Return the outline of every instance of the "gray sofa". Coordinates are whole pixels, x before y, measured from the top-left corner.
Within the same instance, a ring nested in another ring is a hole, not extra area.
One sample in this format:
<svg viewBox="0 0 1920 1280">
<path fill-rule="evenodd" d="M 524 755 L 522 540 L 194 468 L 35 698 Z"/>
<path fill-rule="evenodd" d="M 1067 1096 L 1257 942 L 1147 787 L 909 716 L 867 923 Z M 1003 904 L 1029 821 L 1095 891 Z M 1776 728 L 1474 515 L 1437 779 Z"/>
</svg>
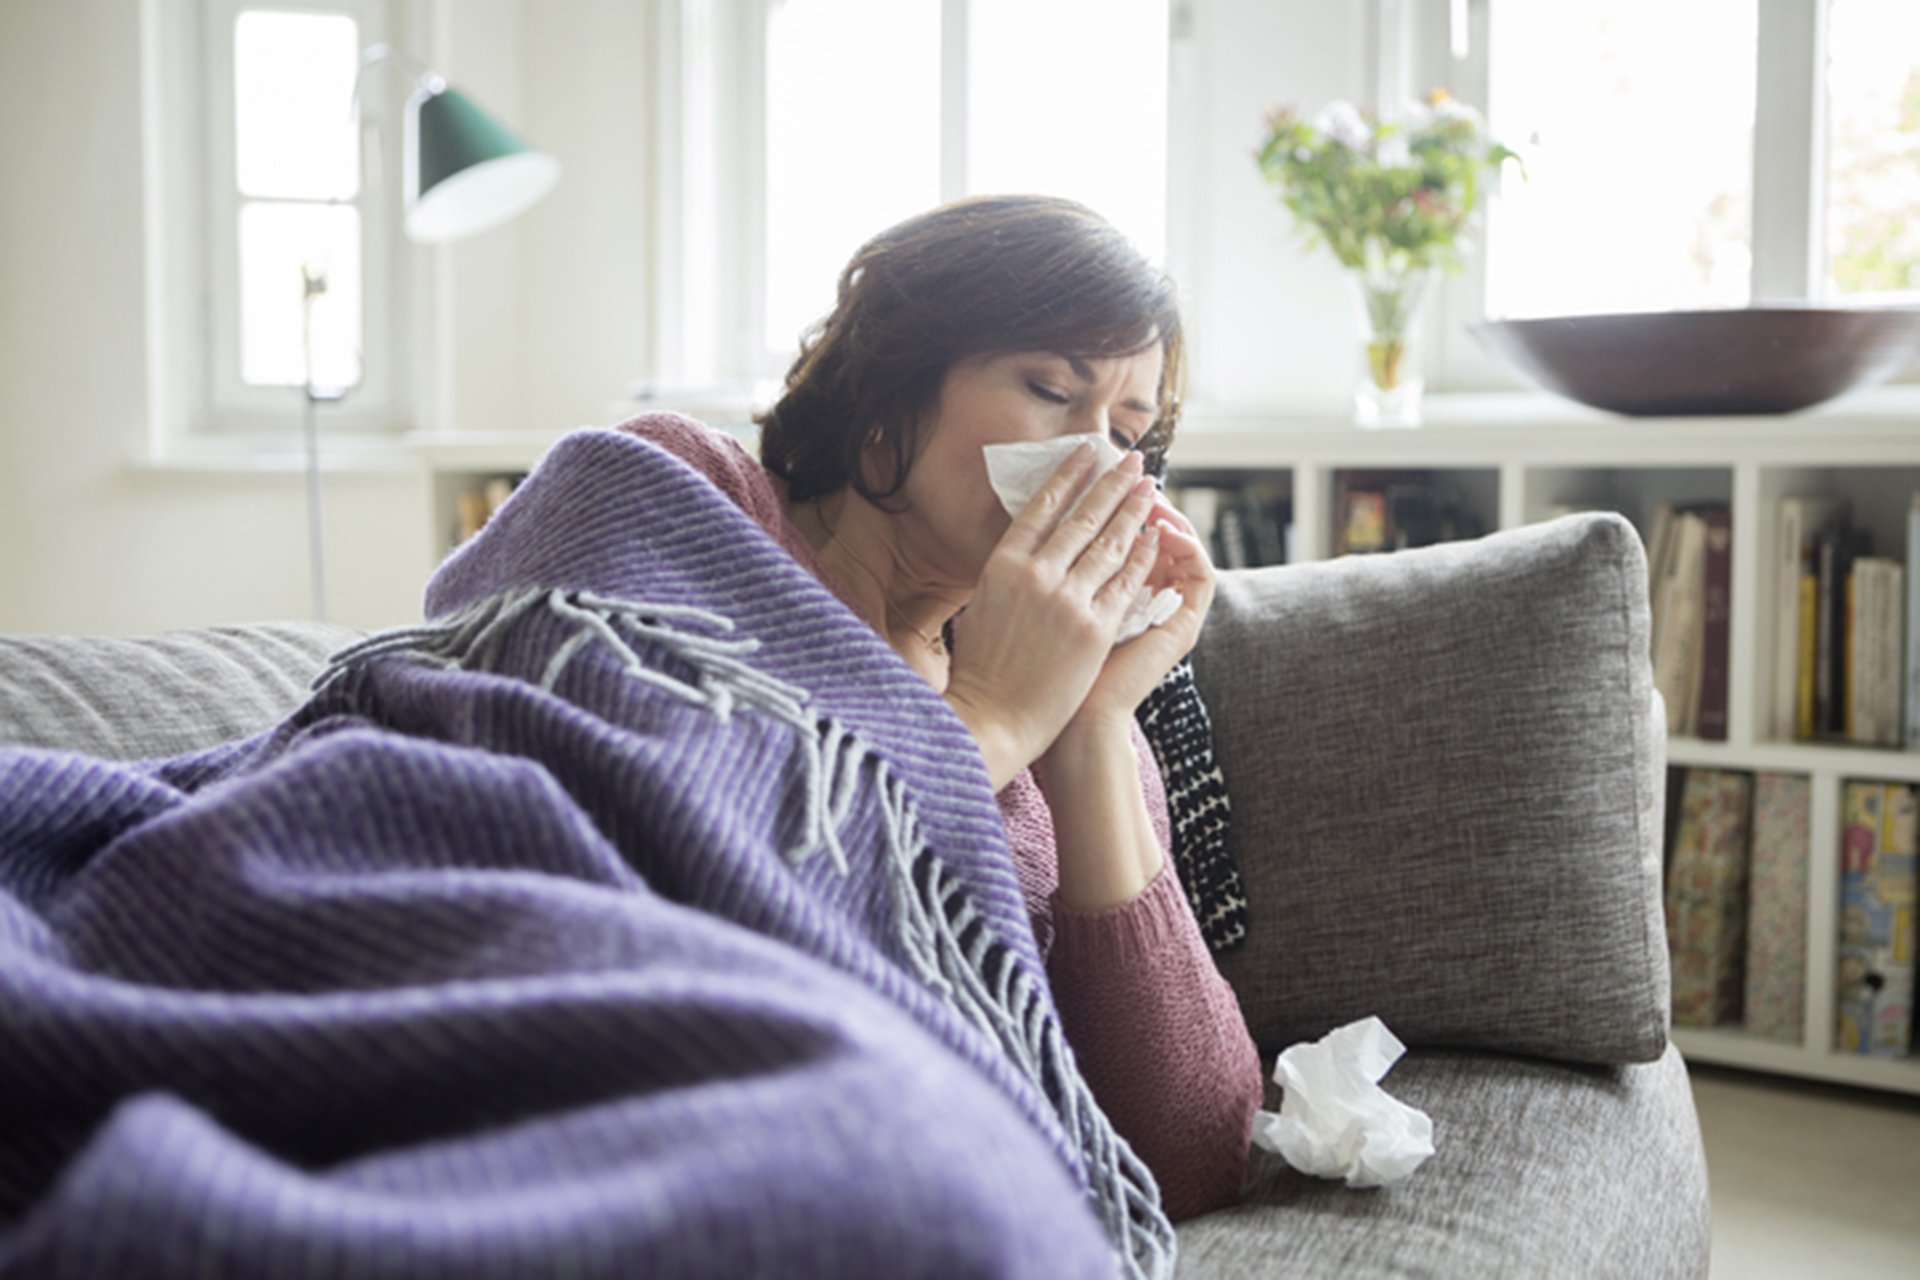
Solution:
<svg viewBox="0 0 1920 1280">
<path fill-rule="evenodd" d="M 1195 660 L 1234 804 L 1234 849 L 1248 887 L 1251 941 L 1220 960 L 1269 1067 L 1279 1048 L 1375 1013 L 1412 1048 L 1383 1084 L 1432 1116 L 1437 1154 L 1403 1184 L 1368 1192 L 1306 1177 L 1256 1149 L 1242 1202 L 1181 1226 L 1181 1276 L 1704 1276 L 1709 1248 L 1706 1170 L 1685 1068 L 1667 1037 L 1667 964 L 1659 902 L 1665 729 L 1650 681 L 1644 556 L 1633 528 L 1617 516 L 1584 515 L 1430 550 L 1227 574 Z M 178 753 L 269 725 L 299 702 L 306 681 L 353 632 L 303 623 L 187 631 L 148 639 L 0 638 L 0 740 L 134 758 Z"/>
</svg>

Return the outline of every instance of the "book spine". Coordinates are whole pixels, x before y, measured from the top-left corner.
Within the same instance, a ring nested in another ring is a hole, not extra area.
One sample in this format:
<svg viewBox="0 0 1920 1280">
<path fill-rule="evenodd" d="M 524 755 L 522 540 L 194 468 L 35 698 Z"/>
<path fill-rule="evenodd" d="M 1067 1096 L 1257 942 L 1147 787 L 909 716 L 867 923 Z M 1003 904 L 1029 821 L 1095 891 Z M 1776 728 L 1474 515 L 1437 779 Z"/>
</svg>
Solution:
<svg viewBox="0 0 1920 1280">
<path fill-rule="evenodd" d="M 1796 680 L 1794 738 L 1801 740 L 1812 740 L 1816 735 L 1815 674 L 1818 664 L 1816 645 L 1818 609 L 1818 575 L 1810 571 L 1803 571 L 1798 584 L 1799 604 L 1798 662 Z"/>
<path fill-rule="evenodd" d="M 1656 508 L 1651 527 L 1647 537 L 1648 591 L 1650 614 L 1650 657 L 1657 658 L 1661 648 L 1664 622 L 1664 584 L 1668 575 L 1673 546 L 1674 509 L 1670 503 L 1660 503 Z"/>
<path fill-rule="evenodd" d="M 1744 990 L 1748 838 L 1748 819 L 1752 780 L 1749 774 L 1718 770 L 1690 770 L 1687 775 L 1666 898 L 1673 991 L 1673 1019 L 1676 1025 L 1704 1027 L 1739 1021 Z"/>
<path fill-rule="evenodd" d="M 1227 504 L 1219 510 L 1214 530 L 1214 552 L 1221 568 L 1235 569 L 1251 567 L 1252 557 L 1242 512 L 1237 504 Z"/>
<path fill-rule="evenodd" d="M 1920 750 L 1920 492 L 1915 492 L 1910 504 L 1907 529 L 1907 559 L 1908 587 L 1906 605 L 1904 657 L 1905 744 L 1908 750 Z"/>
<path fill-rule="evenodd" d="M 1868 613 L 1874 591 L 1874 565 L 1856 563 L 1847 574 L 1847 654 L 1839 672 L 1841 695 L 1847 704 L 1847 742 L 1852 743 L 1871 743 L 1872 739 L 1872 708 L 1864 706 L 1872 673 L 1868 669 L 1871 628 L 1865 624 Z"/>
<path fill-rule="evenodd" d="M 1873 700 L 1875 711 L 1876 745 L 1897 749 L 1902 743 L 1901 711 L 1902 707 L 1901 678 L 1902 623 L 1901 610 L 1905 585 L 1905 569 L 1899 562 L 1885 559 L 1879 572 L 1880 582 L 1874 633 L 1876 679 Z"/>
<path fill-rule="evenodd" d="M 1774 618 L 1774 692 L 1770 718 L 1772 738 L 1777 741 L 1788 741 L 1796 736 L 1797 676 L 1799 645 L 1799 586 L 1806 507 L 1796 498 L 1783 498 L 1776 527 Z"/>
<path fill-rule="evenodd" d="M 1804 1039 L 1807 900 L 1807 871 L 1810 843 L 1810 779 L 1803 775 L 1762 773 L 1755 777 L 1749 883 L 1744 1018 L 1748 1033 L 1782 1042 L 1801 1043 Z"/>
<path fill-rule="evenodd" d="M 1819 537 L 1817 549 L 1816 660 L 1814 678 L 1815 736 L 1825 736 L 1836 728 L 1836 674 L 1841 655 L 1840 629 L 1844 623 L 1844 584 L 1840 575 L 1841 533 L 1837 530 L 1828 530 Z"/>
<path fill-rule="evenodd" d="M 1861 1055 L 1869 1050 L 1874 1015 L 1874 993 L 1877 985 L 1876 906 L 1872 889 L 1885 789 L 1876 783 L 1847 782 L 1842 791 L 1840 910 L 1835 987 L 1835 1051 Z"/>
<path fill-rule="evenodd" d="M 1703 625 L 1703 582 L 1706 547 L 1706 522 L 1697 512 L 1676 513 L 1666 575 L 1661 588 L 1661 636 L 1654 662 L 1654 680 L 1666 707 L 1670 735 L 1687 736 L 1696 732 L 1696 680 Z"/>
<path fill-rule="evenodd" d="M 1701 512 L 1707 525 L 1703 580 L 1702 633 L 1699 686 L 1696 701 L 1697 735 L 1704 740 L 1726 741 L 1728 728 L 1731 557 L 1731 511 L 1727 506 L 1713 506 Z"/>
<path fill-rule="evenodd" d="M 1875 993 L 1875 1017 L 1868 1051 L 1875 1056 L 1904 1057 L 1910 1054 L 1915 983 L 1916 897 L 1920 892 L 1920 878 L 1916 874 L 1916 864 L 1920 859 L 1920 795 L 1912 785 L 1888 784 L 1884 789 L 1881 851 L 1877 866 L 1879 900 L 1888 906 L 1888 923 L 1880 970 L 1881 983 Z"/>
</svg>

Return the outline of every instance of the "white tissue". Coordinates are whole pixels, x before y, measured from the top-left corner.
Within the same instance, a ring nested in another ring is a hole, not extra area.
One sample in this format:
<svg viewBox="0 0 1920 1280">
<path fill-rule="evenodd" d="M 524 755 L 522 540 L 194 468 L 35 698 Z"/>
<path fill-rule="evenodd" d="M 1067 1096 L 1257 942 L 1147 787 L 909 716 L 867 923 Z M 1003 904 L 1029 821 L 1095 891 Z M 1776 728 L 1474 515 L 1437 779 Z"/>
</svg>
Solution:
<svg viewBox="0 0 1920 1280">
<path fill-rule="evenodd" d="M 1302 1172 L 1322 1178 L 1343 1178 L 1351 1188 L 1380 1187 L 1403 1179 L 1434 1153 L 1431 1120 L 1426 1114 L 1389 1096 L 1377 1083 L 1406 1050 L 1378 1017 L 1368 1017 L 1330 1032 L 1317 1042 L 1293 1045 L 1278 1056 L 1273 1078 L 1285 1090 L 1280 1113 L 1256 1112 L 1252 1140 Z"/>
<path fill-rule="evenodd" d="M 1041 441 L 988 445 L 983 448 L 990 484 L 1010 516 L 1018 516 L 1049 477 L 1080 443 L 1092 440 L 1096 449 L 1095 469 L 1088 483 L 1123 460 L 1125 453 L 1099 433 L 1085 433 Z M 1125 642 L 1172 617 L 1183 601 L 1179 592 L 1169 587 L 1155 592 L 1144 587 L 1123 620 L 1115 644 Z"/>
</svg>

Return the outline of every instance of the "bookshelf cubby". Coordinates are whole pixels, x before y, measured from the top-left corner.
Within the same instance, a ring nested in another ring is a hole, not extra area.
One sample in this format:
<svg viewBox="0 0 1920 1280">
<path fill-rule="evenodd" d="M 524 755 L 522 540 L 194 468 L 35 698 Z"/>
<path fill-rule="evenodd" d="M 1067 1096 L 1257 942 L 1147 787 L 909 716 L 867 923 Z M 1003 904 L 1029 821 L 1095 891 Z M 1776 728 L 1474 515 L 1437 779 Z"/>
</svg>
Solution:
<svg viewBox="0 0 1920 1280">
<path fill-rule="evenodd" d="M 1812 412 L 1782 417 L 1631 419 L 1599 414 L 1542 396 L 1512 393 L 1429 397 L 1427 424 L 1413 430 L 1361 430 L 1341 421 L 1191 410 L 1171 453 L 1169 485 L 1252 486 L 1289 501 L 1294 528 L 1290 559 L 1315 561 L 1332 555 L 1342 473 L 1422 471 L 1452 483 L 1489 531 L 1516 527 L 1576 509 L 1620 510 L 1646 537 L 1659 504 L 1725 503 L 1732 511 L 1727 740 L 1673 737 L 1667 747 L 1673 766 L 1793 773 L 1809 780 L 1805 1028 L 1798 1044 L 1751 1035 L 1736 1027 L 1676 1030 L 1673 1038 L 1690 1060 L 1920 1095 L 1920 1057 L 1887 1060 L 1834 1051 L 1842 788 L 1853 778 L 1920 783 L 1920 751 L 1785 740 L 1772 733 L 1775 625 L 1774 562 L 1779 501 L 1786 496 L 1829 494 L 1849 499 L 1856 523 L 1872 532 L 1876 549 L 1905 561 L 1907 508 L 1920 486 L 1920 386 L 1858 394 Z M 548 436 L 423 439 L 417 449 L 435 479 L 432 524 L 436 555 L 441 554 L 458 486 L 480 475 L 525 470 L 554 437 Z"/>
</svg>

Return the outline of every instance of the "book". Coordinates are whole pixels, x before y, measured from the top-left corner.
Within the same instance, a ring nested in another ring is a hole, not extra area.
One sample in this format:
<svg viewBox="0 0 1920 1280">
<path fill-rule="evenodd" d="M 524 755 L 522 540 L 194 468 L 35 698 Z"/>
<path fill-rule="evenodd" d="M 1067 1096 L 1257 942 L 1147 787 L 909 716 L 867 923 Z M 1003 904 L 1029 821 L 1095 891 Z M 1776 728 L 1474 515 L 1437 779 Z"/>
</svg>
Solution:
<svg viewBox="0 0 1920 1280">
<path fill-rule="evenodd" d="M 1889 1057 L 1904 1057 L 1910 1050 L 1914 969 L 1916 879 L 1916 791 L 1911 785 L 1852 781 L 1843 786 L 1839 942 L 1837 955 L 1835 1049 L 1842 1053 Z"/>
<path fill-rule="evenodd" d="M 455 544 L 463 543 L 480 531 L 511 495 L 513 491 L 525 477 L 525 473 L 488 476 L 465 488 L 455 496 L 455 513 L 456 517 Z"/>
<path fill-rule="evenodd" d="M 1220 568 L 1234 569 L 1252 567 L 1253 559 L 1249 531 L 1245 528 L 1244 514 L 1238 503 L 1222 505 L 1218 512 L 1213 531 L 1213 550 L 1215 561 Z"/>
<path fill-rule="evenodd" d="M 1390 545 L 1386 495 L 1384 491 L 1364 489 L 1350 489 L 1345 492 L 1342 513 L 1340 547 L 1344 553 L 1367 553 L 1388 550 Z"/>
<path fill-rule="evenodd" d="M 1903 663 L 1905 716 L 1904 741 L 1907 750 L 1920 750 L 1920 492 L 1915 492 L 1910 503 L 1907 528 L 1907 560 L 1908 572 Z"/>
<path fill-rule="evenodd" d="M 1703 740 L 1726 741 L 1728 725 L 1731 565 L 1731 514 L 1729 506 L 1716 504 L 1701 508 L 1699 513 L 1706 523 L 1706 543 L 1702 591 L 1702 635 L 1700 649 L 1695 660 L 1698 672 L 1695 690 L 1694 731 Z"/>
<path fill-rule="evenodd" d="M 1864 537 L 1843 526 L 1823 531 L 1816 539 L 1816 652 L 1814 678 L 1814 737 L 1845 737 L 1849 693 L 1846 686 L 1848 609 L 1847 584 L 1853 559 L 1867 547 Z"/>
<path fill-rule="evenodd" d="M 1769 715 L 1770 737 L 1782 742 L 1809 735 L 1799 731 L 1797 711 L 1803 666 L 1802 593 L 1812 535 L 1845 519 L 1849 506 L 1844 499 L 1796 495 L 1781 498 L 1775 530 L 1773 580 L 1774 632 L 1773 699 Z"/>
<path fill-rule="evenodd" d="M 1755 776 L 1753 789 L 1744 998 L 1744 1026 L 1751 1035 L 1798 1044 L 1804 1037 L 1804 987 L 1806 975 L 1807 871 L 1810 846 L 1810 779 L 1803 775 L 1763 772 Z"/>
<path fill-rule="evenodd" d="M 1920 493 L 1915 493 L 1907 507 L 1907 641 L 1903 644 L 1907 709 L 1907 750 L 1920 750 Z"/>
<path fill-rule="evenodd" d="M 1735 770 L 1689 769 L 1681 796 L 1681 810 L 1665 892 L 1665 904 L 1672 977 L 1673 1022 L 1679 1026 L 1708 1027 L 1740 1021 L 1742 1011 L 1747 915 L 1748 840 L 1752 776 Z"/>
<path fill-rule="evenodd" d="M 1819 610 L 1817 576 L 1809 560 L 1799 582 L 1799 650 L 1794 715 L 1794 737 L 1799 740 L 1812 740 L 1817 732 L 1815 689 L 1815 674 L 1818 664 L 1817 638 Z"/>
<path fill-rule="evenodd" d="M 1658 655 L 1662 633 L 1662 588 L 1672 550 L 1674 513 L 1673 504 L 1662 502 L 1656 506 L 1652 522 L 1646 535 L 1648 600 L 1650 613 L 1650 655 Z"/>
<path fill-rule="evenodd" d="M 1681 801 L 1689 769 L 1684 766 L 1668 765 L 1666 771 L 1666 782 L 1662 815 L 1663 830 L 1662 847 L 1662 861 L 1663 879 L 1671 873 L 1672 856 L 1675 845 L 1681 810 Z"/>
<path fill-rule="evenodd" d="M 1287 563 L 1286 529 L 1291 520 L 1291 501 L 1286 499 L 1268 499 L 1249 489 L 1242 503 L 1242 517 L 1249 533 L 1251 557 L 1255 566 L 1275 565 Z"/>
<path fill-rule="evenodd" d="M 1901 640 L 1900 600 L 1905 570 L 1899 562 L 1885 557 L 1863 556 L 1854 560 L 1848 582 L 1847 662 L 1845 683 L 1848 698 L 1847 737 L 1864 745 L 1895 747 L 1900 746 L 1899 699 L 1898 693 Z"/>
<path fill-rule="evenodd" d="M 1654 682 L 1666 705 L 1669 733 L 1676 736 L 1691 736 L 1696 730 L 1696 696 L 1704 622 L 1704 581 L 1707 546 L 1707 523 L 1697 511 L 1676 511 L 1664 578 L 1659 587 L 1659 644 L 1653 656 Z"/>
<path fill-rule="evenodd" d="M 456 526 L 454 539 L 455 545 L 462 544 L 478 532 L 485 522 L 488 514 L 485 496 L 479 488 L 461 491 L 456 497 Z"/>
</svg>

